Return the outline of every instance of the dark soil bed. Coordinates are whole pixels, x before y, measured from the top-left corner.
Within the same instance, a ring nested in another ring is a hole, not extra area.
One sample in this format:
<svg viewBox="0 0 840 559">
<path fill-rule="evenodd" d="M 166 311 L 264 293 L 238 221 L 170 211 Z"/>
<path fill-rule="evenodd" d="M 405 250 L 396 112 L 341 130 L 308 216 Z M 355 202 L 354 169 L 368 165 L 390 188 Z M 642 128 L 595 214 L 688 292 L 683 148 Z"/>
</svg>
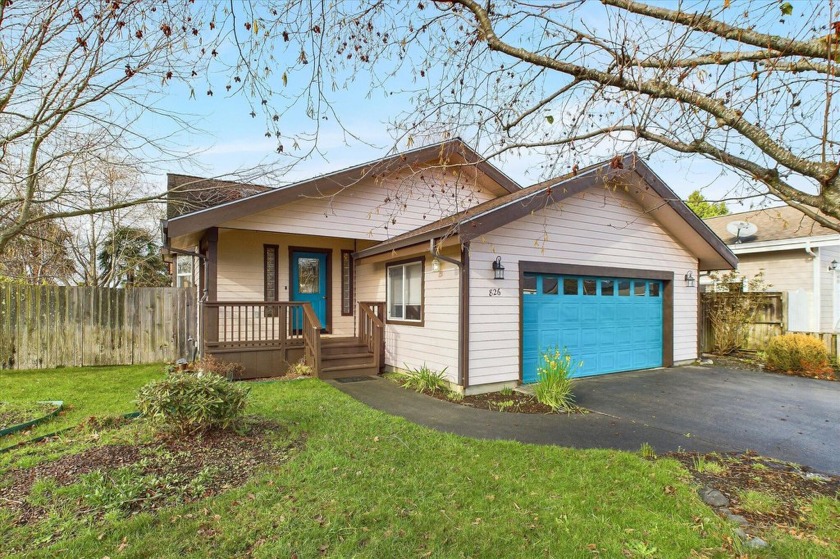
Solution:
<svg viewBox="0 0 840 559">
<path fill-rule="evenodd" d="M 474 408 L 511 413 L 545 414 L 554 413 L 550 407 L 541 403 L 533 396 L 515 391 L 509 394 L 503 394 L 499 392 L 493 392 L 484 394 L 465 396 L 461 399 L 453 399 L 446 393 L 438 391 L 434 392 L 424 391 L 423 393 L 438 399 Z"/>
<path fill-rule="evenodd" d="M 162 438 L 154 442 L 140 445 L 105 445 L 92 448 L 29 468 L 12 469 L 4 474 L 0 487 L 0 509 L 11 510 L 18 524 L 30 524 L 43 518 L 48 511 L 44 507 L 31 505 L 29 497 L 35 483 L 44 480 L 50 480 L 58 487 L 66 487 L 84 481 L 87 474 L 102 472 L 105 487 L 118 478 L 124 479 L 127 471 L 143 482 L 141 494 L 124 503 L 117 503 L 119 509 L 128 514 L 144 510 L 155 510 L 174 503 L 185 503 L 212 496 L 245 483 L 257 468 L 279 464 L 287 459 L 291 446 L 279 447 L 270 440 L 269 434 L 285 431 L 283 427 L 273 422 L 260 419 L 250 419 L 243 433 L 228 431 L 212 431 L 199 436 L 180 438 Z M 89 503 L 80 503 L 79 514 L 101 515 L 104 511 Z M 199 493 L 188 491 L 200 477 Z"/>
<path fill-rule="evenodd" d="M 683 452 L 668 454 L 684 465 L 698 484 L 718 490 L 730 500 L 729 510 L 747 519 L 751 525 L 760 528 L 775 526 L 791 533 L 802 530 L 806 533 L 810 527 L 803 524 L 804 512 L 814 498 L 822 496 L 837 498 L 840 493 L 840 476 L 830 476 L 812 473 L 806 468 L 766 458 L 750 452 L 743 453 L 707 454 Z M 752 490 L 771 495 L 776 498 L 777 504 L 771 512 L 760 513 L 744 509 L 741 497 L 742 492 Z"/>
<path fill-rule="evenodd" d="M 840 375 L 837 370 L 833 368 L 823 371 L 777 371 L 765 368 L 755 355 L 747 352 L 741 352 L 729 356 L 707 355 L 716 365 L 738 370 L 747 370 L 758 371 L 768 373 L 832 381 L 840 381 Z"/>
<path fill-rule="evenodd" d="M 40 418 L 48 414 L 56 409 L 55 405 L 48 403 L 38 403 L 34 402 L 30 403 L 4 402 L 0 402 L 0 430 Z"/>
</svg>

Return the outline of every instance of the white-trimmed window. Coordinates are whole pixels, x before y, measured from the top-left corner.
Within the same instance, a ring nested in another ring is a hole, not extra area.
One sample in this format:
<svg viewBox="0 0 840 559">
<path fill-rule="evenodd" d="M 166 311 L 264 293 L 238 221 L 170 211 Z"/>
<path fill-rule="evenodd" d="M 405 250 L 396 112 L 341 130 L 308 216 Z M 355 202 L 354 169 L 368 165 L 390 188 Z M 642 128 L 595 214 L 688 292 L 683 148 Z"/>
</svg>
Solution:
<svg viewBox="0 0 840 559">
<path fill-rule="evenodd" d="M 387 309 L 387 321 L 392 322 L 398 322 L 421 325 L 423 321 L 423 293 L 424 281 L 423 276 L 424 260 L 420 258 L 409 261 L 403 261 L 387 265 L 387 299 L 386 303 Z"/>
<path fill-rule="evenodd" d="M 194 273 L 194 266 L 193 257 L 182 255 L 176 255 L 176 287 L 192 287 L 195 285 L 193 271 Z"/>
</svg>

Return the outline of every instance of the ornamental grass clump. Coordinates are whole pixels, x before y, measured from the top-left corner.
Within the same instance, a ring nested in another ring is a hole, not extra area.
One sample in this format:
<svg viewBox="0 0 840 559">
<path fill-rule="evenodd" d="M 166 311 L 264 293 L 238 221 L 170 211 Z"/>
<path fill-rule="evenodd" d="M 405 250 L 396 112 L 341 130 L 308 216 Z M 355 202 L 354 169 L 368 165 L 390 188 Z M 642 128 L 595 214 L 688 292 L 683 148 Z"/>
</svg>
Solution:
<svg viewBox="0 0 840 559">
<path fill-rule="evenodd" d="M 766 349 L 766 365 L 768 369 L 784 372 L 824 373 L 830 370 L 828 353 L 822 341 L 806 334 L 790 333 L 773 337 Z"/>
<path fill-rule="evenodd" d="M 576 371 L 581 367 L 583 363 L 574 361 L 566 348 L 560 349 L 556 347 L 545 352 L 541 356 L 541 364 L 538 368 L 537 373 L 538 380 L 535 386 L 535 395 L 539 402 L 550 407 L 554 411 L 571 411 L 574 407 L 574 398 L 572 392 L 573 382 L 571 378 Z"/>
<path fill-rule="evenodd" d="M 161 380 L 154 381 L 143 386 L 138 393 L 137 404 L 142 414 L 164 430 L 180 435 L 189 435 L 215 429 L 227 429 L 233 426 L 242 416 L 247 403 L 249 389 L 243 385 L 234 383 L 217 374 L 200 372 L 195 374 L 181 373 L 174 373 Z"/>
<path fill-rule="evenodd" d="M 425 364 L 417 369 L 412 369 L 406 366 L 407 372 L 400 375 L 399 380 L 403 387 L 412 389 L 418 392 L 429 392 L 433 393 L 438 392 L 449 393 L 449 385 L 446 379 L 446 367 L 441 371 L 436 371 L 431 369 Z"/>
</svg>

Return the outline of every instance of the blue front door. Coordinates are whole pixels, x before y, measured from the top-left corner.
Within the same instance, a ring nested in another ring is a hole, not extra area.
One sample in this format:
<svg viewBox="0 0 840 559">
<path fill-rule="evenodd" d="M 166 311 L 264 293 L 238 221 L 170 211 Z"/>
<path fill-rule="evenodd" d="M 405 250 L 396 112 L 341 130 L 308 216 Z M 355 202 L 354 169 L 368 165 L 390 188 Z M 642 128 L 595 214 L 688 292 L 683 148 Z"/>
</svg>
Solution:
<svg viewBox="0 0 840 559">
<path fill-rule="evenodd" d="M 523 383 L 536 382 L 541 354 L 555 347 L 559 349 L 566 348 L 574 361 L 583 363 L 575 376 L 587 376 L 657 367 L 663 364 L 663 282 L 656 280 L 550 275 L 546 274 L 526 275 L 522 298 L 522 359 Z"/>
<path fill-rule="evenodd" d="M 328 254 L 321 252 L 293 251 L 291 266 L 291 300 L 310 303 L 323 328 L 328 329 L 328 272 Z M 302 328 L 302 317 L 295 313 L 292 327 L 297 330 Z"/>
</svg>

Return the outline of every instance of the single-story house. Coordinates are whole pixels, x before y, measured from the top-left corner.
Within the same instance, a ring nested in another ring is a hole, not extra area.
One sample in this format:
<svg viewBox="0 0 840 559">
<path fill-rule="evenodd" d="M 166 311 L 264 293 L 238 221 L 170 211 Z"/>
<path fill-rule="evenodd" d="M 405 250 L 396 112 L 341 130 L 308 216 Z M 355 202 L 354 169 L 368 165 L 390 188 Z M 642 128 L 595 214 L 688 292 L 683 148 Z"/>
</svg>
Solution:
<svg viewBox="0 0 840 559">
<path fill-rule="evenodd" d="M 695 281 L 700 271 L 734 268 L 737 258 L 643 161 L 631 153 L 524 189 L 458 139 L 397 154 L 366 164 L 170 217 L 163 224 L 167 251 L 177 259 L 198 258 L 198 284 L 202 299 L 201 350 L 245 365 L 247 377 L 282 374 L 288 364 L 302 357 L 323 378 L 368 375 L 383 369 L 427 368 L 444 372 L 451 384 L 471 393 L 535 381 L 539 355 L 553 346 L 565 347 L 582 364 L 581 376 L 668 366 L 697 359 L 698 293 Z M 179 184 L 203 185 L 199 178 L 170 177 L 171 198 L 177 200 Z"/>
<path fill-rule="evenodd" d="M 787 292 L 788 297 L 786 330 L 802 332 L 837 332 L 840 328 L 840 285 L 837 280 L 840 267 L 840 233 L 821 225 L 794 208 L 787 205 L 710 218 L 705 221 L 738 257 L 738 273 L 748 279 L 761 272 L 771 291 Z"/>
</svg>

